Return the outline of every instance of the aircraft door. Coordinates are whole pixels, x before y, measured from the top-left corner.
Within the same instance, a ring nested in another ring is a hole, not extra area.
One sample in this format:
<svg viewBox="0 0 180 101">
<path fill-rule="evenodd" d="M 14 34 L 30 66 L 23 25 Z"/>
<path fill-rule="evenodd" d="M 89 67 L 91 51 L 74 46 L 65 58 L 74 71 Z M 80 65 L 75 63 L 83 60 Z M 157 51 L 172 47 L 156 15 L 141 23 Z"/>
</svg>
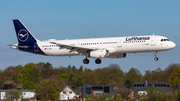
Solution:
<svg viewBox="0 0 180 101">
<path fill-rule="evenodd" d="M 156 38 L 157 37 L 153 36 L 151 38 L 151 46 L 155 46 L 156 44 Z"/>
<path fill-rule="evenodd" d="M 79 40 L 76 45 L 76 46 L 80 46 L 81 44 L 81 42 Z"/>
<path fill-rule="evenodd" d="M 117 47 L 122 47 L 122 41 L 119 39 L 117 42 Z"/>
</svg>

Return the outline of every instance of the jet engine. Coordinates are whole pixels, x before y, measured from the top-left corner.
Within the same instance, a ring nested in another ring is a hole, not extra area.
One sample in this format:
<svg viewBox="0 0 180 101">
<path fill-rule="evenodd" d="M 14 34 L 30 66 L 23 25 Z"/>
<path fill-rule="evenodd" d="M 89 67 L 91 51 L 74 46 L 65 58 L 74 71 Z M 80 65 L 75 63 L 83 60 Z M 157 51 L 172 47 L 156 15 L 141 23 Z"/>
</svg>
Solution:
<svg viewBox="0 0 180 101">
<path fill-rule="evenodd" d="M 109 58 L 125 58 L 126 57 L 126 53 L 121 53 L 123 54 L 111 54 L 110 53 Z"/>
<path fill-rule="evenodd" d="M 92 51 L 89 53 L 89 57 L 96 58 L 107 58 L 109 55 L 109 51 L 107 50 L 95 50 L 97 51 Z"/>
</svg>

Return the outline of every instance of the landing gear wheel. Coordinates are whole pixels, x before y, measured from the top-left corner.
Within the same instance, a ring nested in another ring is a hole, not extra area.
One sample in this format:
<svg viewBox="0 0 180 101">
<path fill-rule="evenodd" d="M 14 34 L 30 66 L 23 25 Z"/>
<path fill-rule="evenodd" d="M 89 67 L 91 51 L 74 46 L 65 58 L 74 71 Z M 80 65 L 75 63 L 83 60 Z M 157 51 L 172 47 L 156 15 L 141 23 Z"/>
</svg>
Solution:
<svg viewBox="0 0 180 101">
<path fill-rule="evenodd" d="M 96 65 L 97 64 L 100 64 L 101 62 L 101 58 L 100 60 L 99 58 L 95 60 Z"/>
<path fill-rule="evenodd" d="M 158 61 L 158 57 L 155 57 L 154 60 L 157 61 Z"/>
<path fill-rule="evenodd" d="M 89 58 L 88 60 L 87 58 L 83 60 L 84 65 L 85 64 L 88 64 L 89 62 Z"/>
</svg>

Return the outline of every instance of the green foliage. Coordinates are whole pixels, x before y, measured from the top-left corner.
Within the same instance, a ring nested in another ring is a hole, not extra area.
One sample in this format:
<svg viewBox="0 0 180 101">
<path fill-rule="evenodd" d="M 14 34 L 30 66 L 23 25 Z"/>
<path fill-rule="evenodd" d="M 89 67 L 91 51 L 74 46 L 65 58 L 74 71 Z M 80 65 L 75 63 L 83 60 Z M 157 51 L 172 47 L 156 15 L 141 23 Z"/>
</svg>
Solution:
<svg viewBox="0 0 180 101">
<path fill-rule="evenodd" d="M 81 65 L 78 71 L 79 73 L 83 72 L 83 66 Z"/>
<path fill-rule="evenodd" d="M 72 89 L 75 89 L 79 87 L 79 86 L 83 86 L 84 84 L 84 83 L 81 77 L 78 77 L 75 81 L 73 85 L 72 84 Z"/>
<path fill-rule="evenodd" d="M 177 99 L 177 95 L 174 94 L 170 92 L 165 92 L 161 89 L 157 89 L 153 86 L 150 91 L 149 96 L 147 99 L 147 101 L 176 101 Z"/>
<path fill-rule="evenodd" d="M 37 86 L 36 90 L 38 93 L 40 88 L 45 86 L 48 80 L 46 79 L 42 80 L 41 80 L 39 84 Z"/>
<path fill-rule="evenodd" d="M 68 73 L 64 73 L 57 76 L 59 78 L 68 79 L 69 78 L 69 74 Z"/>
<path fill-rule="evenodd" d="M 28 99 L 21 99 L 21 101 L 31 101 Z"/>
<path fill-rule="evenodd" d="M 18 74 L 18 69 L 13 66 L 11 66 L 9 67 L 4 70 L 3 77 L 4 81 L 13 81 L 17 83 L 18 81 L 18 76 L 19 72 Z"/>
<path fill-rule="evenodd" d="M 168 78 L 168 82 L 171 83 L 171 87 L 173 91 L 177 89 L 178 89 L 178 82 L 180 82 L 180 66 L 179 66 L 175 69 L 174 70 L 174 71 L 170 77 Z"/>
<path fill-rule="evenodd" d="M 135 69 L 136 68 L 131 68 L 125 75 L 125 79 L 130 81 L 131 82 L 125 81 L 129 84 L 131 85 L 128 85 L 128 88 L 133 87 L 133 83 L 136 82 L 140 82 L 142 79 L 142 75 L 139 70 Z"/>
<path fill-rule="evenodd" d="M 19 72 L 21 72 L 23 67 L 22 65 L 19 65 L 14 68 L 17 68 Z"/>
<path fill-rule="evenodd" d="M 125 80 L 125 85 L 129 90 L 132 86 L 132 84 L 130 78 L 129 80 Z"/>
<path fill-rule="evenodd" d="M 74 73 L 71 71 L 67 72 L 61 74 L 57 76 L 58 78 L 69 79 L 70 75 L 72 75 L 76 78 L 78 78 L 78 75 Z"/>
<path fill-rule="evenodd" d="M 23 89 L 30 90 L 35 90 L 36 88 L 36 84 L 35 83 L 31 81 L 25 80 L 23 83 Z"/>
<path fill-rule="evenodd" d="M 81 78 L 76 74 L 71 71 L 69 72 L 63 73 L 57 76 L 57 78 L 61 78 L 66 80 L 69 82 L 67 82 L 69 86 L 73 89 L 77 89 L 76 88 L 83 85 L 84 83 L 82 79 L 83 78 Z"/>
<path fill-rule="evenodd" d="M 143 76 L 142 81 L 146 81 L 147 80 L 149 82 L 167 82 L 168 79 L 174 71 L 174 69 L 178 67 L 179 65 L 180 67 L 180 64 L 171 64 L 163 71 L 159 68 L 155 70 L 151 70 L 153 71 L 149 70 L 145 71 L 145 75 Z"/>
<path fill-rule="evenodd" d="M 46 64 L 44 64 L 43 68 L 41 70 L 41 76 L 46 79 L 48 79 L 53 73 L 52 72 L 53 68 L 52 63 L 51 65 L 48 61 Z"/>
<path fill-rule="evenodd" d="M 104 94 L 94 95 L 93 94 L 87 95 L 86 93 L 85 98 L 87 101 L 104 101 L 108 100 L 111 101 L 112 99 L 112 95 L 110 94 L 102 93 Z"/>
<path fill-rule="evenodd" d="M 49 99 L 54 100 L 58 100 L 59 96 L 60 89 L 56 82 L 57 81 L 55 81 L 51 79 L 47 79 L 49 80 L 44 80 L 41 82 L 40 83 L 37 87 L 37 95 L 38 95 L 40 99 L 47 99 L 45 100 Z"/>
<path fill-rule="evenodd" d="M 32 63 L 25 64 L 24 66 L 20 65 L 16 66 L 17 67 L 11 66 L 4 69 L 6 70 L 0 70 L 0 88 L 3 88 L 5 82 L 8 81 L 13 81 L 19 85 L 23 85 L 23 88 L 31 90 L 36 88 L 38 94 L 41 94 L 41 98 L 45 100 L 47 99 L 56 100 L 59 95 L 60 90 L 61 90 L 68 84 L 72 89 L 76 89 L 76 88 L 85 84 L 94 85 L 106 85 L 115 87 L 116 86 L 120 86 L 119 92 L 121 92 L 124 99 L 126 98 L 129 93 L 129 89 L 127 89 L 132 87 L 133 82 L 145 82 L 146 80 L 149 82 L 166 82 L 166 81 L 170 82 L 172 87 L 173 93 L 166 93 L 164 92 L 162 93 L 165 99 L 163 99 L 162 95 L 158 95 L 159 100 L 164 100 L 175 99 L 179 97 L 180 99 L 180 94 L 176 92 L 178 82 L 180 82 L 180 68 L 180 64 L 171 64 L 164 70 L 160 70 L 162 69 L 158 68 L 155 70 L 147 70 L 143 76 L 142 75 L 138 69 L 132 68 L 126 73 L 124 73 L 121 69 L 119 65 L 115 64 L 111 64 L 107 67 L 94 69 L 95 70 L 87 69 L 88 68 L 83 69 L 83 65 L 78 68 L 74 66 L 71 67 L 70 65 L 67 67 L 60 66 L 59 68 L 53 68 L 53 66 L 49 63 L 45 63 L 41 62 L 36 64 Z M 122 99 L 109 99 L 112 101 L 125 101 Z M 143 101 L 149 101 L 148 97 Z M 125 85 L 127 87 L 124 87 L 124 83 Z"/>
<path fill-rule="evenodd" d="M 29 80 L 30 76 L 31 76 L 30 72 L 33 67 L 35 67 L 35 64 L 33 63 L 30 63 L 26 64 L 23 68 L 22 66 L 22 70 L 20 74 L 19 72 L 19 84 L 23 84 L 25 82 L 23 81 Z"/>
<path fill-rule="evenodd" d="M 101 68 L 96 69 L 93 71 L 89 71 L 89 72 L 87 71 L 83 72 L 83 73 L 82 77 L 86 85 L 86 81 L 90 83 L 87 84 L 92 85 L 108 85 L 111 81 L 115 81 L 118 84 L 122 83 L 123 81 L 124 83 L 124 72 L 120 69 L 119 65 L 115 64 L 112 64 L 107 67 L 100 69 Z M 85 78 L 86 77 L 88 78 Z"/>
<path fill-rule="evenodd" d="M 107 86 L 116 87 L 119 85 L 115 82 L 117 81 L 112 81 L 108 83 Z"/>
<path fill-rule="evenodd" d="M 21 96 L 22 98 L 22 92 L 18 90 L 9 90 L 5 92 L 5 94 L 4 98 L 8 100 L 12 100 L 16 99 L 16 100 L 20 99 Z"/>
</svg>

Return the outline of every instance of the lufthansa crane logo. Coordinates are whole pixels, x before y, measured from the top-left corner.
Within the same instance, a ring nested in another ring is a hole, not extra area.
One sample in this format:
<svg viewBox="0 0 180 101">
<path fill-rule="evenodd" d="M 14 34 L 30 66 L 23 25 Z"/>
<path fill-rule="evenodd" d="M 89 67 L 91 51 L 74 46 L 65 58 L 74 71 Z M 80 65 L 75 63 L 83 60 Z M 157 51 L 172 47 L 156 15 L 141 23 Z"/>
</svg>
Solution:
<svg viewBox="0 0 180 101">
<path fill-rule="evenodd" d="M 18 39 L 22 42 L 24 42 L 28 39 L 29 35 L 27 31 L 23 29 L 19 31 L 18 34 Z"/>
</svg>

